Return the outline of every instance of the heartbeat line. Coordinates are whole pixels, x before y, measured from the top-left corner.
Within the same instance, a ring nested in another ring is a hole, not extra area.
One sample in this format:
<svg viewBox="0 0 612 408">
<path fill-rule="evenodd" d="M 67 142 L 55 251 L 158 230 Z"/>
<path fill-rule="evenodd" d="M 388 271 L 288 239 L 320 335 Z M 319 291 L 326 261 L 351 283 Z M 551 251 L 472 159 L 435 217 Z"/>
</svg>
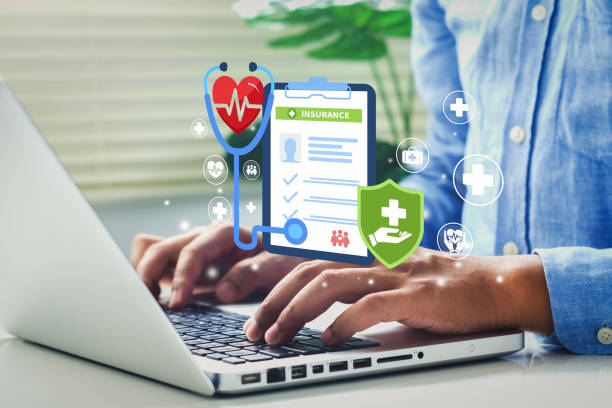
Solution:
<svg viewBox="0 0 612 408">
<path fill-rule="evenodd" d="M 240 105 L 237 88 L 234 88 L 231 99 L 229 104 L 214 104 L 215 108 L 224 108 L 228 116 L 232 116 L 231 115 L 236 107 L 237 111 L 238 120 L 241 122 L 246 108 L 263 109 L 261 104 L 250 104 L 246 95 L 243 99 L 243 103 Z"/>
</svg>

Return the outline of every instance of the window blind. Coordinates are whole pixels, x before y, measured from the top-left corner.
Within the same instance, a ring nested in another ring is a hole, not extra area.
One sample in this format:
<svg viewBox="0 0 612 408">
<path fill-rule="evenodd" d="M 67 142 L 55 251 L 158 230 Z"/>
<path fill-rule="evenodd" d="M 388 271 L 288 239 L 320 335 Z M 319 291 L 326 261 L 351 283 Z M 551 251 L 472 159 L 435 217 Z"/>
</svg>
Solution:
<svg viewBox="0 0 612 408">
<path fill-rule="evenodd" d="M 20 1 L 0 0 L 0 75 L 5 79 L 88 198 L 93 201 L 162 197 L 200 192 L 212 189 L 202 178 L 201 164 L 207 155 L 222 152 L 210 131 L 207 139 L 194 139 L 189 128 L 195 118 L 205 118 L 201 80 L 207 68 L 227 60 L 237 78 L 248 74 L 248 61 L 260 62 L 273 72 L 277 81 L 303 80 L 312 75 L 325 75 L 332 81 L 366 82 L 375 85 L 369 64 L 364 62 L 324 61 L 305 58 L 305 49 L 272 49 L 265 44 L 286 29 L 278 27 L 248 26 L 233 9 L 231 1 L 209 0 L 87 0 L 40 0 Z M 405 93 L 409 69 L 409 43 L 399 38 L 389 43 Z M 377 133 L 379 138 L 390 139 L 389 125 L 379 98 L 377 106 Z M 423 137 L 425 114 L 422 104 L 417 104 L 413 121 L 413 136 Z M 384 81 L 389 81 L 389 73 L 381 63 L 380 71 Z M 394 114 L 398 114 L 397 104 L 393 103 Z"/>
</svg>

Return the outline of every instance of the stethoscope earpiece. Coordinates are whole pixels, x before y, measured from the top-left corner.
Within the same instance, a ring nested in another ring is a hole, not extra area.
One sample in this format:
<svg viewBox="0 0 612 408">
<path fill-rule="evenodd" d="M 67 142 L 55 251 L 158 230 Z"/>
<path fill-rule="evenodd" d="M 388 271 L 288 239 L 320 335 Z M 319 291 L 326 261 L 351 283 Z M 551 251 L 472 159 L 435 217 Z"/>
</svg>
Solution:
<svg viewBox="0 0 612 408">
<path fill-rule="evenodd" d="M 227 71 L 227 64 L 224 60 L 223 62 L 221 62 L 219 66 L 220 70 L 224 72 Z"/>
<path fill-rule="evenodd" d="M 258 68 L 256 63 L 254 62 L 250 62 L 249 65 L 249 70 L 252 72 L 256 71 L 257 69 Z"/>
</svg>

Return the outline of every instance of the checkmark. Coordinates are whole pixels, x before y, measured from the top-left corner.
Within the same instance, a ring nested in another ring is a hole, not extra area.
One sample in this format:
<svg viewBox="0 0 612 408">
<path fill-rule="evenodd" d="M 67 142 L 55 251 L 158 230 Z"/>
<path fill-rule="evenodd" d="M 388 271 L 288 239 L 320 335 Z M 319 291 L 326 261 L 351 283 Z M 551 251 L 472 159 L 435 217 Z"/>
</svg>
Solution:
<svg viewBox="0 0 612 408">
<path fill-rule="evenodd" d="M 288 203 L 291 202 L 295 196 L 296 196 L 298 192 L 297 191 L 292 194 L 294 195 L 292 195 L 288 198 L 284 196 L 283 197 L 283 198 L 287 204 Z"/>
<path fill-rule="evenodd" d="M 288 180 L 284 178 L 283 177 L 283 181 L 284 181 L 286 185 L 289 185 L 297 178 L 298 174 L 299 173 L 296 173 Z"/>
<path fill-rule="evenodd" d="M 285 218 L 287 220 L 291 218 L 296 214 L 298 210 L 297 209 L 295 210 L 288 216 L 287 215 L 283 213 L 283 215 Z"/>
</svg>

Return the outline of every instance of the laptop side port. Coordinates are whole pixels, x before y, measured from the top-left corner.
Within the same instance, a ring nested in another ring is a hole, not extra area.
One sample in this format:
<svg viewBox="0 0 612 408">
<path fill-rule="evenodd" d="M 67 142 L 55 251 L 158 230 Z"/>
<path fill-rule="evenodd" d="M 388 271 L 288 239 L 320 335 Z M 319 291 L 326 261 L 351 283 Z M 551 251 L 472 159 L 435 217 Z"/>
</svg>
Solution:
<svg viewBox="0 0 612 408">
<path fill-rule="evenodd" d="M 404 354 L 406 355 L 401 355 L 386 357 L 377 359 L 377 363 L 386 363 L 399 361 L 412 359 L 414 355 L 410 354 Z"/>
<path fill-rule="evenodd" d="M 322 365 L 314 365 L 313 364 L 312 369 L 313 374 L 318 374 L 323 373 L 324 369 L 324 366 Z"/>
<path fill-rule="evenodd" d="M 353 360 L 353 368 L 356 369 L 371 367 L 372 363 L 371 358 L 361 358 L 363 359 L 359 359 Z"/>
<path fill-rule="evenodd" d="M 298 379 L 305 378 L 307 375 L 306 365 L 300 365 L 298 366 L 292 366 L 291 369 L 291 378 L 294 379 Z"/>
<path fill-rule="evenodd" d="M 260 373 L 254 373 L 250 374 L 246 374 L 241 376 L 241 382 L 243 385 L 248 384 L 258 383 L 261 381 L 261 377 Z"/>
<path fill-rule="evenodd" d="M 329 364 L 329 371 L 332 372 L 343 371 L 348 369 L 348 362 L 346 361 L 342 361 L 340 362 L 334 362 Z"/>
<path fill-rule="evenodd" d="M 278 368 L 272 368 L 267 370 L 267 383 L 273 383 L 284 382 L 285 380 L 285 369 L 284 367 L 280 367 Z"/>
</svg>

